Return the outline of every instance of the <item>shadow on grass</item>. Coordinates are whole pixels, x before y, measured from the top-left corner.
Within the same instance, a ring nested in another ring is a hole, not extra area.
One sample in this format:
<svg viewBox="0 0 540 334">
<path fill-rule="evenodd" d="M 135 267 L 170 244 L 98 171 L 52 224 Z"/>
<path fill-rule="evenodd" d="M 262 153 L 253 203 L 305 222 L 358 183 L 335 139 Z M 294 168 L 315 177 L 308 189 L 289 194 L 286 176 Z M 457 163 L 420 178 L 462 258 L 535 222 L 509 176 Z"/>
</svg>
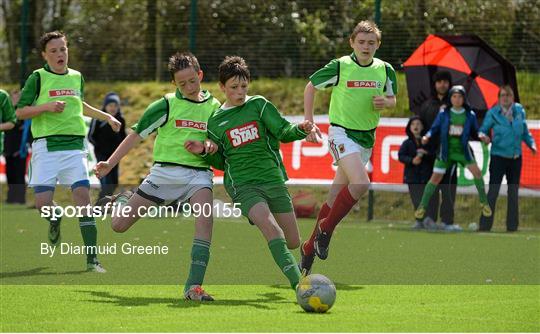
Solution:
<svg viewBox="0 0 540 334">
<path fill-rule="evenodd" d="M 278 306 L 272 307 L 272 304 L 286 304 L 294 302 L 292 294 L 290 300 L 279 295 L 279 293 L 269 293 L 257 294 L 257 298 L 247 299 L 219 299 L 212 302 L 207 302 L 187 301 L 182 299 L 180 295 L 174 298 L 168 297 L 135 297 L 118 295 L 103 291 L 78 290 L 76 292 L 88 294 L 93 297 L 100 298 L 88 300 L 89 302 L 109 304 L 123 307 L 146 306 L 162 304 L 172 308 L 184 308 L 222 306 L 248 306 L 259 309 L 273 309 Z"/>
<path fill-rule="evenodd" d="M 50 267 L 39 267 L 27 270 L 11 272 L 0 272 L 0 280 L 8 278 L 26 277 L 31 276 L 48 276 L 69 275 L 77 275 L 82 274 L 88 272 L 85 270 L 74 271 L 58 272 L 44 272 Z"/>
<path fill-rule="evenodd" d="M 355 285 L 350 285 L 342 283 L 336 282 L 334 282 L 335 286 L 336 286 L 336 290 L 341 291 L 354 291 L 364 289 L 364 287 L 363 286 Z M 291 287 L 287 285 L 272 285 L 269 287 L 276 289 L 287 290 L 291 290 Z"/>
</svg>

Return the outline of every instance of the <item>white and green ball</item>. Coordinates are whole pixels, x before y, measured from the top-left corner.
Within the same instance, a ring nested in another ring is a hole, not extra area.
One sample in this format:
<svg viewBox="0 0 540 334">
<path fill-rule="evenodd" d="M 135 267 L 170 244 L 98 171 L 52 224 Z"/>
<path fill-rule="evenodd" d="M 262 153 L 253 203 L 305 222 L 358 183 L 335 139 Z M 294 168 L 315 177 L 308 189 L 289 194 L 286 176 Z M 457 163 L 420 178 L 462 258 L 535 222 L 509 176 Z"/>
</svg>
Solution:
<svg viewBox="0 0 540 334">
<path fill-rule="evenodd" d="M 328 311 L 334 304 L 336 296 L 336 288 L 332 281 L 323 275 L 319 274 L 313 274 L 302 278 L 297 287 L 296 293 L 298 304 L 307 312 L 323 313 Z"/>
</svg>

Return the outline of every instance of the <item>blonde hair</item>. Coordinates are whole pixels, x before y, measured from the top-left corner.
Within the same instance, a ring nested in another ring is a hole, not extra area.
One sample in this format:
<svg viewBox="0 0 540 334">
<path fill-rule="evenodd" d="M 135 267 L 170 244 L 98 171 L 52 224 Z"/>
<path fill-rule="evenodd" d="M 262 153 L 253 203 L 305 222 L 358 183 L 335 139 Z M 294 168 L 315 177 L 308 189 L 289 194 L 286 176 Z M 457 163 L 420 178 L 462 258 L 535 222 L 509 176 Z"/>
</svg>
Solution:
<svg viewBox="0 0 540 334">
<path fill-rule="evenodd" d="M 355 27 L 352 32 L 350 38 L 352 40 L 354 40 L 356 36 L 360 33 L 375 33 L 377 37 L 378 41 L 381 41 L 381 31 L 376 24 L 372 21 L 368 20 L 363 20 L 365 21 L 360 21 Z"/>
</svg>

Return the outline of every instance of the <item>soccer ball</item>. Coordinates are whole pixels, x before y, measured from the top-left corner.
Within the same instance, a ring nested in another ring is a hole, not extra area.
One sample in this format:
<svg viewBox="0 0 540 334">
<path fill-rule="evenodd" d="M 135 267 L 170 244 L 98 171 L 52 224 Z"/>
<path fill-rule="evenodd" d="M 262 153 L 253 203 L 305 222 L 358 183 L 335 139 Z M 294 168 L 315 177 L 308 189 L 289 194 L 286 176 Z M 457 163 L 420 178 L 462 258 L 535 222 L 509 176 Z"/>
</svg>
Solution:
<svg viewBox="0 0 540 334">
<path fill-rule="evenodd" d="M 336 290 L 335 286 L 331 280 L 324 276 L 319 274 L 313 274 L 305 277 L 298 284 L 296 291 L 297 300 L 299 305 L 307 312 L 325 313 L 327 311 L 333 306 L 336 296 Z"/>
</svg>

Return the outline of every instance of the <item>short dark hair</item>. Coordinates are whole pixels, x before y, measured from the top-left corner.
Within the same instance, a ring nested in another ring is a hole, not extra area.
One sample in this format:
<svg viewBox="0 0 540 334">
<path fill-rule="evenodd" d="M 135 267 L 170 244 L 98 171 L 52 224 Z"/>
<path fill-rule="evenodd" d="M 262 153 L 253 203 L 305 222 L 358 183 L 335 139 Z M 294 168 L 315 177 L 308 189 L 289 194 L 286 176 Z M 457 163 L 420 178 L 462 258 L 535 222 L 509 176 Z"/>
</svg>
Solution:
<svg viewBox="0 0 540 334">
<path fill-rule="evenodd" d="M 219 74 L 219 81 L 224 85 L 230 78 L 237 77 L 250 81 L 250 74 L 248 66 L 243 58 L 238 56 L 227 56 L 219 66 L 218 70 Z"/>
<path fill-rule="evenodd" d="M 191 67 L 196 71 L 194 72 L 200 72 L 200 66 L 198 61 L 196 57 L 192 53 L 188 52 L 177 52 L 169 58 L 168 66 L 168 70 L 171 75 L 173 81 L 175 73 L 181 70 Z"/>
<path fill-rule="evenodd" d="M 46 52 L 46 46 L 51 40 L 59 38 L 66 38 L 66 35 L 61 31 L 56 31 L 48 32 L 44 34 L 41 36 L 39 41 L 41 50 Z"/>
<path fill-rule="evenodd" d="M 433 76 L 433 82 L 441 81 L 443 80 L 447 81 L 451 84 L 452 84 L 452 80 L 451 73 L 448 71 L 443 70 L 441 71 L 437 71 Z"/>
</svg>

